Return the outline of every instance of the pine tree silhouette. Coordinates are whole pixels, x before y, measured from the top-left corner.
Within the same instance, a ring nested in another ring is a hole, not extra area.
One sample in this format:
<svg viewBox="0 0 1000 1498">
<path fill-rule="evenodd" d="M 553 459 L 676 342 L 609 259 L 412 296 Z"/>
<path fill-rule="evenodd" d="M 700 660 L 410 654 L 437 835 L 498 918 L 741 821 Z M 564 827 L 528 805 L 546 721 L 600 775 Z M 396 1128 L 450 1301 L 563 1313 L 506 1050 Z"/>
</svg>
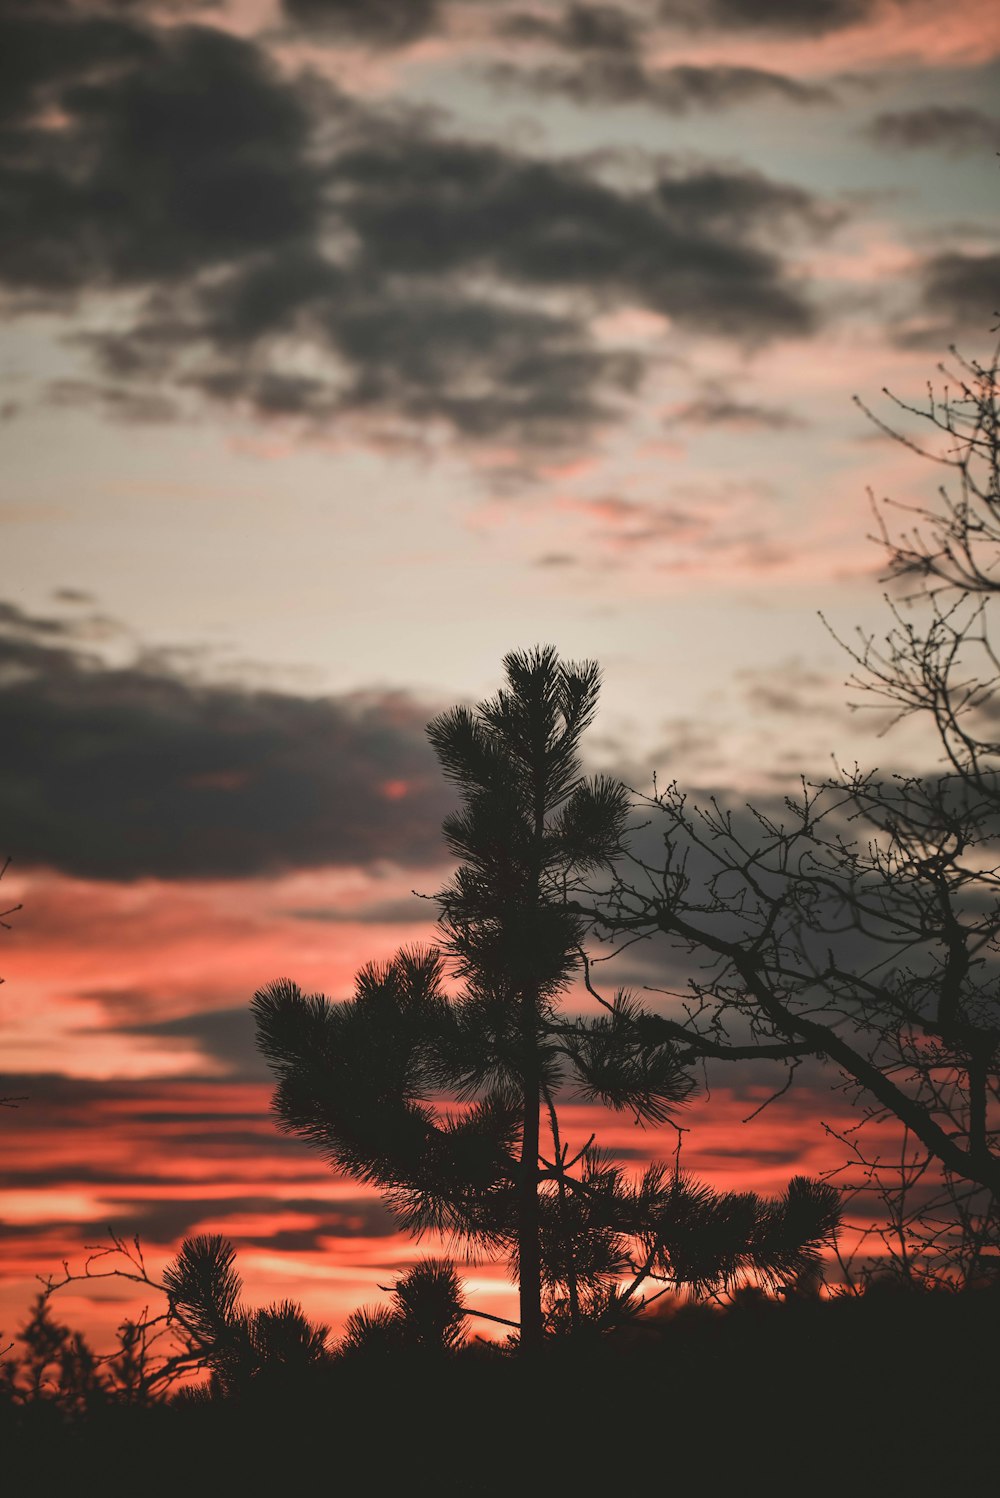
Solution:
<svg viewBox="0 0 1000 1498">
<path fill-rule="evenodd" d="M 229 1241 L 217 1235 L 200 1235 L 184 1240 L 177 1256 L 164 1270 L 163 1287 L 169 1299 L 171 1319 L 183 1336 L 189 1362 L 207 1368 L 211 1376 L 210 1391 L 225 1396 L 244 1395 L 254 1387 L 291 1386 L 328 1364 L 327 1327 L 309 1322 L 297 1304 L 288 1300 L 257 1308 L 248 1308 L 241 1302 L 242 1280 L 235 1267 L 235 1250 Z"/>
<path fill-rule="evenodd" d="M 461 861 L 453 880 L 439 895 L 439 949 L 400 951 L 391 962 L 362 969 L 353 999 L 337 1004 L 282 980 L 258 991 L 253 1000 L 259 1046 L 278 1078 L 274 1106 L 283 1125 L 323 1151 L 337 1168 L 380 1189 L 403 1226 L 417 1236 L 431 1228 L 453 1235 L 475 1250 L 506 1254 L 519 1288 L 519 1341 L 523 1352 L 536 1351 L 547 1332 L 610 1325 L 642 1304 L 641 1287 L 656 1281 L 707 1288 L 730 1284 L 746 1272 L 781 1282 L 813 1261 L 837 1222 L 837 1194 L 819 1183 L 796 1179 L 783 1198 L 767 1202 L 750 1193 L 721 1195 L 657 1164 L 634 1184 L 590 1142 L 572 1156 L 559 1127 L 558 1100 L 570 1093 L 632 1114 L 637 1122 L 662 1122 L 690 1095 L 694 1085 L 677 1049 L 635 998 L 621 991 L 597 1018 L 570 1015 L 559 1004 L 583 966 L 584 923 L 566 906 L 583 879 L 612 864 L 620 852 L 630 808 L 629 792 L 615 779 L 582 777 L 578 744 L 596 709 L 601 674 L 594 663 L 563 664 L 550 646 L 505 657 L 507 686 L 475 709 L 456 707 L 428 725 L 429 740 L 463 804 L 442 827 L 448 847 Z M 443 1090 L 465 1106 L 445 1113 L 430 1100 Z M 461 984 L 456 997 L 444 989 L 448 974 Z"/>
</svg>

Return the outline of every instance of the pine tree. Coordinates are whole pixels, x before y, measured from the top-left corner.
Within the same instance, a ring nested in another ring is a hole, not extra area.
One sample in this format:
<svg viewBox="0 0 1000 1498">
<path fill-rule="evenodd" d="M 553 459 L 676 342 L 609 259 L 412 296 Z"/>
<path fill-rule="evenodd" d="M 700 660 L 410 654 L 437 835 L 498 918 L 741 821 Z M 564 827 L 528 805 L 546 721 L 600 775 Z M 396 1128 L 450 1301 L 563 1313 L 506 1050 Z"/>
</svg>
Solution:
<svg viewBox="0 0 1000 1498">
<path fill-rule="evenodd" d="M 241 1300 L 243 1284 L 235 1265 L 235 1251 L 231 1243 L 219 1235 L 200 1235 L 185 1239 L 177 1256 L 164 1270 L 162 1288 L 167 1295 L 171 1321 L 186 1347 L 178 1362 L 210 1371 L 209 1392 L 224 1396 L 246 1395 L 251 1389 L 290 1388 L 328 1365 L 327 1327 L 309 1322 L 298 1304 L 287 1300 L 263 1307 L 247 1308 Z"/>
<path fill-rule="evenodd" d="M 584 966 L 584 925 L 568 904 L 583 880 L 614 864 L 631 807 L 620 781 L 582 777 L 578 741 L 595 714 L 600 680 L 596 664 L 565 664 L 546 646 L 505 657 L 506 687 L 473 710 L 460 706 L 432 721 L 427 732 L 445 774 L 459 790 L 462 805 L 444 823 L 445 842 L 460 862 L 452 882 L 438 894 L 440 943 L 434 951 L 403 950 L 388 964 L 363 968 L 352 1000 L 336 1004 L 283 980 L 259 991 L 253 1001 L 259 1046 L 277 1075 L 275 1107 L 282 1124 L 325 1152 L 335 1166 L 382 1191 L 404 1227 L 416 1235 L 433 1228 L 508 1258 L 519 1287 L 519 1343 L 525 1353 L 538 1349 L 546 1332 L 609 1324 L 641 1304 L 640 1288 L 652 1279 L 707 1286 L 731 1283 L 746 1271 L 777 1279 L 801 1271 L 836 1224 L 836 1194 L 814 1182 L 794 1181 L 785 1198 L 769 1203 L 748 1193 L 720 1196 L 656 1165 L 635 1185 L 590 1142 L 571 1159 L 560 1130 L 557 1102 L 568 1093 L 632 1113 L 637 1122 L 662 1122 L 692 1092 L 692 1079 L 675 1045 L 630 994 L 619 993 L 596 1018 L 572 1016 L 560 1004 Z M 443 1113 L 428 1100 L 444 1090 L 462 1107 Z M 448 976 L 460 985 L 457 996 L 445 991 Z"/>
</svg>

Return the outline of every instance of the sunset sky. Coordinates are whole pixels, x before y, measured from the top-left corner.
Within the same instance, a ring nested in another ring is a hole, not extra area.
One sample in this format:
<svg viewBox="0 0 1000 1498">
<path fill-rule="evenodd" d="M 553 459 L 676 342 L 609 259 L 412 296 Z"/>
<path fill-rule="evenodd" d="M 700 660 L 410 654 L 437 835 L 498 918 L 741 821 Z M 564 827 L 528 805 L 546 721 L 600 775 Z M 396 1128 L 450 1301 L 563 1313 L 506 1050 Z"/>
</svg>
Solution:
<svg viewBox="0 0 1000 1498">
<path fill-rule="evenodd" d="M 602 663 L 605 685 L 588 761 L 646 791 L 655 773 L 724 799 L 775 798 L 832 762 L 924 766 L 930 749 L 849 708 L 849 663 L 829 632 L 880 631 L 885 617 L 869 499 L 929 503 L 938 474 L 870 424 L 851 396 L 912 432 L 881 391 L 918 401 L 953 343 L 967 357 L 990 357 L 1000 304 L 1000 8 L 987 0 L 227 0 L 0 0 L 0 236 L 2 475 L 0 857 L 11 855 L 0 906 L 23 904 L 0 935 L 2 1091 L 25 1099 L 4 1113 L 0 1329 L 15 1330 L 42 1275 L 115 1231 L 139 1236 L 155 1269 L 194 1231 L 232 1236 L 253 1299 L 291 1295 L 335 1326 L 417 1252 L 371 1196 L 275 1129 L 247 1006 L 254 990 L 278 975 L 343 998 L 359 965 L 433 936 L 433 894 L 449 873 L 439 829 L 451 799 L 424 738 L 430 716 L 496 689 L 505 652 L 540 642 Z M 790 1175 L 838 1162 L 824 1125 L 848 1120 L 848 1105 L 817 1067 L 792 1092 L 744 1126 L 770 1089 L 767 1075 L 726 1073 L 686 1113 L 685 1160 L 715 1185 L 781 1190 Z M 581 1145 L 593 1127 L 628 1162 L 675 1147 L 671 1129 L 653 1137 L 575 1104 L 565 1134 Z M 58 1313 L 100 1335 L 116 1324 L 118 1285 L 67 1291 Z M 607 982 L 684 984 L 676 955 L 647 946 Z M 502 1316 L 517 1302 L 489 1265 L 468 1270 L 470 1299 Z"/>
</svg>

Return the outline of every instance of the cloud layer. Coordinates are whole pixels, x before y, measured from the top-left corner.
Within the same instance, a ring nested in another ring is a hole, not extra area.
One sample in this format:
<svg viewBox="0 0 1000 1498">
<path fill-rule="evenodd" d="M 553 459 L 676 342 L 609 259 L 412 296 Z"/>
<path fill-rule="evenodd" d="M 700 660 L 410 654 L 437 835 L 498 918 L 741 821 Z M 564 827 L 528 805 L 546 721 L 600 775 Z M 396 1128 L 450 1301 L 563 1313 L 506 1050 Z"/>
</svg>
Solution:
<svg viewBox="0 0 1000 1498">
<path fill-rule="evenodd" d="M 500 61 L 488 68 L 488 76 L 497 83 L 564 95 L 579 104 L 643 105 L 675 115 L 698 109 L 715 110 L 761 101 L 801 104 L 833 103 L 837 95 L 825 84 L 799 80 L 758 66 L 717 64 L 708 66 L 689 63 L 661 66 L 648 60 L 663 48 L 654 47 L 648 25 L 652 18 L 626 8 L 603 4 L 570 4 L 549 14 L 523 11 L 499 18 L 498 32 L 535 52 L 540 47 L 552 55 L 543 63 Z M 699 25 L 699 11 L 679 8 L 676 18 L 684 25 Z M 716 16 L 716 24 L 731 26 L 733 17 Z M 755 8 L 747 8 L 747 20 L 753 25 Z M 670 19 L 669 9 L 664 7 L 664 17 Z"/>
<path fill-rule="evenodd" d="M 4 714 L 4 772 L 0 780 L 0 817 L 6 848 L 20 866 L 41 865 L 100 879 L 248 877 L 281 869 L 394 862 L 425 866 L 441 859 L 440 822 L 451 802 L 423 734 L 432 711 L 400 693 L 312 698 L 196 682 L 154 657 L 113 668 L 88 654 L 59 621 L 31 619 L 7 604 L 0 618 L 0 699 Z"/>
<path fill-rule="evenodd" d="M 644 374 L 645 356 L 594 339 L 594 315 L 617 306 L 648 308 L 689 331 L 753 342 L 808 335 L 818 323 L 816 310 L 784 256 L 788 242 L 829 230 L 837 216 L 810 192 L 741 167 L 649 160 L 639 181 L 624 164 L 528 155 L 505 145 L 462 138 L 426 113 L 352 100 L 328 82 L 286 76 L 262 44 L 201 25 L 159 28 L 128 15 L 19 10 L 0 18 L 9 81 L 0 143 L 3 231 L 0 274 L 13 308 L 85 309 L 102 297 L 102 330 L 75 334 L 101 373 L 88 390 L 110 410 L 134 417 L 170 415 L 165 391 L 195 393 L 262 411 L 328 422 L 346 416 L 414 429 L 435 422 L 464 437 L 556 446 L 613 417 Z M 665 108 L 797 88 L 754 70 L 673 69 L 656 84 Z M 353 6 L 305 6 L 306 13 L 363 24 Z M 59 399 L 87 398 L 88 382 L 54 387 Z M 392 8 L 364 8 L 364 25 L 379 26 Z"/>
<path fill-rule="evenodd" d="M 939 149 L 957 153 L 968 150 L 997 149 L 1000 145 L 1000 118 L 970 106 L 929 105 L 909 110 L 883 112 L 876 116 L 867 128 L 867 136 L 877 145 L 895 150 Z"/>
</svg>

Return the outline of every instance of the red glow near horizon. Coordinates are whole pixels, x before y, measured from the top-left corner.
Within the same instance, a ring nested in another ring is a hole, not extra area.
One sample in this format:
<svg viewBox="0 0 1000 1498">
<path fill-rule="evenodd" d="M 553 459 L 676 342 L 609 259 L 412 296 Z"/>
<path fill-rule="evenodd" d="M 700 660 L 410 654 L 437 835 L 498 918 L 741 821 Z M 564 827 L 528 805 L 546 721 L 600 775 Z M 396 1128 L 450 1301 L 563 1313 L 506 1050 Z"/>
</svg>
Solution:
<svg viewBox="0 0 1000 1498">
<path fill-rule="evenodd" d="M 122 1318 L 164 1309 L 154 1292 L 126 1280 L 98 1275 L 118 1261 L 99 1256 L 112 1237 L 139 1241 L 154 1281 L 190 1235 L 217 1232 L 234 1242 L 248 1306 L 296 1299 L 309 1317 L 339 1334 L 352 1310 L 385 1301 L 383 1289 L 420 1256 L 455 1254 L 469 1305 L 492 1316 L 515 1319 L 517 1293 L 502 1262 L 463 1262 L 459 1248 L 430 1234 L 417 1243 L 398 1229 L 375 1192 L 333 1171 L 318 1153 L 280 1131 L 270 1107 L 272 1090 L 253 1048 L 248 1000 L 256 987 L 282 972 L 336 999 L 349 996 L 358 967 L 390 956 L 401 944 L 433 940 L 434 924 L 382 919 L 417 882 L 434 888 L 442 874 L 384 870 L 375 875 L 339 870 L 297 873 L 267 881 L 104 884 L 37 872 L 8 891 L 24 903 L 5 944 L 6 983 L 0 990 L 13 1081 L 0 1082 L 0 1095 L 17 1092 L 24 1100 L 2 1113 L 6 1165 L 0 1209 L 0 1330 L 8 1342 L 27 1319 L 30 1304 L 46 1279 L 94 1272 L 57 1291 L 54 1316 L 109 1351 Z M 799 1089 L 767 1102 L 781 1078 L 747 1081 L 726 1074 L 675 1115 L 683 1135 L 669 1125 L 642 1129 L 629 1117 L 571 1100 L 560 1107 L 561 1137 L 572 1155 L 590 1138 L 636 1175 L 653 1159 L 678 1160 L 683 1169 L 715 1189 L 780 1194 L 794 1174 L 817 1176 L 841 1166 L 846 1150 L 822 1125 L 843 1134 L 857 1119 L 841 1092 Z M 841 1246 L 848 1255 L 872 1225 L 876 1203 L 863 1197 L 852 1202 Z M 470 1318 L 470 1334 L 503 1338 L 503 1326 Z M 891 1129 L 867 1135 L 890 1155 L 899 1147 Z M 570 1007 L 582 1007 L 587 995 L 571 995 Z"/>
<path fill-rule="evenodd" d="M 0 1326 L 9 1338 L 23 1322 L 40 1282 L 67 1263 L 75 1275 L 111 1235 L 139 1239 L 154 1277 L 193 1233 L 219 1233 L 233 1240 L 250 1305 L 290 1297 L 337 1333 L 352 1310 L 383 1298 L 380 1289 L 417 1258 L 449 1250 L 431 1235 L 416 1243 L 397 1229 L 374 1192 L 334 1172 L 317 1153 L 279 1131 L 270 1108 L 271 1089 L 253 1047 L 248 1001 L 255 987 L 282 972 L 337 999 L 349 996 L 359 966 L 389 957 L 401 944 L 433 939 L 434 925 L 377 919 L 379 909 L 413 888 L 413 873 L 328 870 L 246 882 L 100 884 L 39 872 L 10 890 L 25 902 L 3 954 L 8 981 L 0 992 L 16 1086 L 23 1102 L 3 1114 L 7 1165 L 0 1216 Z M 668 1125 L 647 1129 L 599 1107 L 569 1101 L 559 1109 L 563 1140 L 574 1153 L 591 1136 L 629 1171 L 640 1172 L 651 1158 L 674 1161 L 681 1137 L 680 1166 L 716 1189 L 780 1193 L 794 1174 L 818 1175 L 842 1164 L 844 1149 L 822 1126 L 842 1131 L 857 1120 L 840 1092 L 791 1091 L 764 1107 L 774 1085 L 725 1077 L 676 1114 L 683 1136 Z M 59 1291 L 55 1315 L 108 1347 L 120 1320 L 147 1305 L 150 1294 L 122 1280 L 94 1278 Z M 502 1264 L 462 1265 L 469 1303 L 496 1316 L 516 1316 L 516 1293 Z M 870 1224 L 853 1205 L 852 1222 L 860 1232 Z M 232 1028 L 212 1038 L 219 1016 Z M 420 882 L 436 885 L 440 869 Z"/>
<path fill-rule="evenodd" d="M 128 1240 L 138 1236 L 154 1278 L 177 1251 L 184 1236 L 220 1232 L 236 1245 L 249 1304 L 288 1297 L 300 1300 L 309 1315 L 337 1331 L 356 1307 L 384 1299 L 379 1288 L 419 1257 L 455 1249 L 430 1235 L 417 1244 L 393 1226 L 374 1192 L 332 1171 L 316 1153 L 279 1133 L 269 1109 L 271 1088 L 264 1082 L 150 1080 L 103 1084 L 100 1097 L 45 1101 L 43 1118 L 36 1116 L 30 1096 L 7 1121 L 12 1161 L 4 1213 L 7 1228 L 1 1243 L 0 1325 L 10 1330 L 20 1323 L 41 1276 L 60 1276 L 60 1265 L 81 1274 L 91 1251 L 109 1243 L 111 1230 Z M 763 1088 L 747 1096 L 719 1090 L 685 1110 L 681 1166 L 718 1189 L 779 1193 L 794 1173 L 815 1174 L 839 1164 L 839 1150 L 818 1125 L 813 1100 L 784 1097 L 747 1124 L 741 1121 L 767 1096 Z M 670 1126 L 640 1130 L 629 1118 L 572 1102 L 560 1109 L 564 1141 L 577 1148 L 594 1132 L 601 1146 L 637 1174 L 651 1158 L 674 1159 L 678 1136 Z M 133 1314 L 151 1298 L 126 1282 L 104 1279 L 70 1285 L 57 1295 L 56 1315 L 106 1345 L 124 1313 Z M 516 1295 L 502 1264 L 460 1265 L 470 1304 L 495 1316 L 516 1316 Z M 826 1116 L 835 1128 L 855 1121 L 842 1102 Z"/>
</svg>

